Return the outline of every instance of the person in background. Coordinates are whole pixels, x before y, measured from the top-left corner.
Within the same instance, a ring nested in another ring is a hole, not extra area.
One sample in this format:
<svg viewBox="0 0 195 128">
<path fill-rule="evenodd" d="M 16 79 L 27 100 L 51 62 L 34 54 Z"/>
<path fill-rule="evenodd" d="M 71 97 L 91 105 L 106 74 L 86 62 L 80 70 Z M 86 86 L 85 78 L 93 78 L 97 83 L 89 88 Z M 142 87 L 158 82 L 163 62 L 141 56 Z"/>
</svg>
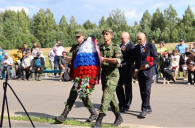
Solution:
<svg viewBox="0 0 195 128">
<path fill-rule="evenodd" d="M 64 50 L 64 46 L 63 48 L 60 41 L 59 41 L 54 45 L 53 49 L 55 52 L 54 65 L 54 70 L 58 69 L 57 68 L 58 66 L 60 70 L 60 68 L 59 62 L 61 55 L 62 57 L 62 53 Z M 54 77 L 56 77 L 56 73 L 54 73 Z M 60 74 L 59 73 L 59 75 L 60 75 Z"/>
<path fill-rule="evenodd" d="M 18 60 L 22 59 L 22 53 L 23 49 L 21 48 L 14 50 L 13 51 L 10 56 L 13 60 L 14 64 L 15 65 L 13 65 L 15 69 L 16 75 L 17 77 L 18 72 L 17 74 L 18 69 L 18 65 L 19 66 L 17 62 Z"/>
<path fill-rule="evenodd" d="M 163 78 L 164 80 L 163 84 L 166 84 L 167 83 L 168 85 L 171 78 L 174 82 L 175 81 L 172 74 L 172 58 L 168 56 L 170 55 L 168 53 L 166 50 L 164 53 L 164 56 L 161 56 L 162 63 L 161 64 L 160 69 L 163 74 Z"/>
<path fill-rule="evenodd" d="M 155 43 L 155 41 L 153 40 L 151 40 L 149 41 L 155 45 Z M 157 51 L 157 47 L 155 46 L 155 47 Z"/>
<path fill-rule="evenodd" d="M 39 48 L 38 52 L 42 53 L 41 54 L 41 57 L 44 58 L 44 62 L 45 60 L 45 55 L 44 57 L 42 50 L 41 52 L 41 48 Z"/>
<path fill-rule="evenodd" d="M 161 58 L 164 54 L 164 53 L 167 49 L 168 48 L 164 47 L 164 42 L 162 41 L 160 41 L 159 46 L 157 49 L 158 59 L 159 57 L 158 66 L 158 70 L 159 70 L 162 63 L 162 58 Z M 159 78 L 162 78 L 163 76 L 163 74 L 161 73 L 159 73 Z"/>
<path fill-rule="evenodd" d="M 177 77 L 179 68 L 179 63 L 180 57 L 177 53 L 176 50 L 173 50 L 173 55 L 171 56 L 172 60 L 172 69 L 174 73 L 174 79 Z"/>
<path fill-rule="evenodd" d="M 23 46 L 23 51 L 29 51 L 30 50 L 27 45 L 27 43 L 24 43 Z"/>
<path fill-rule="evenodd" d="M 4 57 L 5 53 L 0 44 L 0 63 L 3 57 Z"/>
<path fill-rule="evenodd" d="M 45 64 L 44 58 L 41 57 L 41 53 L 39 52 L 36 53 L 37 57 L 35 57 L 32 61 L 29 69 L 31 73 L 32 74 L 31 79 L 28 80 L 33 81 L 35 77 L 35 73 L 39 74 L 38 75 L 37 80 L 40 81 L 41 81 L 41 74 L 42 74 L 44 70 Z"/>
<path fill-rule="evenodd" d="M 193 48 L 189 50 L 192 52 L 195 52 L 195 43 L 193 43 Z"/>
<path fill-rule="evenodd" d="M 31 54 L 34 58 L 35 57 L 38 56 L 36 54 L 39 50 L 39 46 L 36 46 L 36 48 L 34 48 Z"/>
<path fill-rule="evenodd" d="M 49 63 L 50 61 L 51 70 L 54 70 L 54 60 L 55 54 L 53 49 L 48 53 Z"/>
<path fill-rule="evenodd" d="M 25 82 L 29 77 L 29 68 L 31 64 L 31 62 L 33 59 L 32 55 L 31 57 L 30 55 L 30 51 L 26 51 L 25 54 L 25 56 L 20 67 L 18 69 L 18 78 L 17 79 L 18 81 L 21 80 L 21 76 L 23 71 L 24 71 L 24 75 L 23 73 L 24 77 Z"/>
<path fill-rule="evenodd" d="M 191 42 L 189 45 L 189 50 L 192 50 L 194 46 L 193 45 Z"/>
<path fill-rule="evenodd" d="M 195 72 L 194 61 L 189 59 L 188 59 L 186 63 L 188 65 L 187 70 L 188 68 L 188 81 L 187 85 L 194 85 L 195 85 L 195 77 L 193 77 L 194 83 L 194 84 L 192 82 L 192 75 L 195 76 Z"/>
<path fill-rule="evenodd" d="M 8 75 L 8 79 L 10 79 L 10 69 L 12 69 L 13 64 L 13 60 L 8 54 L 4 54 L 6 55 L 2 58 L 1 63 L 2 67 L 0 67 L 0 78 L 2 73 L 2 72 L 6 70 L 6 71 Z"/>
<path fill-rule="evenodd" d="M 178 50 L 180 55 L 183 53 L 185 53 L 185 48 L 189 47 L 186 45 L 185 44 L 185 40 L 183 39 L 181 39 L 180 42 L 181 43 L 174 48 Z"/>
<path fill-rule="evenodd" d="M 36 42 L 33 42 L 33 46 L 31 48 L 31 52 L 32 54 L 33 50 L 35 50 L 37 46 Z"/>
<path fill-rule="evenodd" d="M 179 66 L 181 72 L 182 70 L 183 72 L 184 81 L 187 81 L 188 74 L 187 71 L 187 66 L 186 61 L 187 63 L 188 57 L 186 56 L 186 52 L 189 52 L 189 48 L 186 48 L 185 51 L 185 53 L 181 54 L 179 64 L 180 68 Z"/>
<path fill-rule="evenodd" d="M 60 81 L 63 81 L 63 77 L 62 77 L 64 73 L 65 72 L 69 72 L 70 68 L 69 70 L 69 64 L 70 63 L 66 62 L 67 52 L 63 51 L 62 53 L 62 57 L 60 57 L 59 64 L 61 68 Z"/>
</svg>

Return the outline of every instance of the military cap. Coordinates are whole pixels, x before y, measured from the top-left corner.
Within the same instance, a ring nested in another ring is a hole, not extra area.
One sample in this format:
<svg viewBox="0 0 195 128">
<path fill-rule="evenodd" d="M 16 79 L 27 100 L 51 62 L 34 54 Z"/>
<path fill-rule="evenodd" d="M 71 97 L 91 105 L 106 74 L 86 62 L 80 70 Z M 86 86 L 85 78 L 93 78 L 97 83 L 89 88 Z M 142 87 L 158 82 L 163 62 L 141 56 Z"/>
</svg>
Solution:
<svg viewBox="0 0 195 128">
<path fill-rule="evenodd" d="M 81 29 L 79 29 L 75 31 L 75 36 L 80 36 L 85 35 L 85 31 Z"/>
<path fill-rule="evenodd" d="M 108 28 L 107 28 L 103 30 L 102 33 L 103 35 L 104 32 L 108 32 L 112 34 L 113 34 L 113 33 L 112 29 Z"/>
</svg>

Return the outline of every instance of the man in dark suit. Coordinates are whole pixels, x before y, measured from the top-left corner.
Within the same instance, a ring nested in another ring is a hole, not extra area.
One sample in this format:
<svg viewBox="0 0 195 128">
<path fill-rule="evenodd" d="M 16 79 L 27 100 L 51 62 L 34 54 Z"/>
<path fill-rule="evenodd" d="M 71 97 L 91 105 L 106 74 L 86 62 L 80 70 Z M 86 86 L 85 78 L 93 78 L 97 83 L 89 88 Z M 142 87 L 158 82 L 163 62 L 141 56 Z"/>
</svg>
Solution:
<svg viewBox="0 0 195 128">
<path fill-rule="evenodd" d="M 132 63 L 133 62 L 135 62 L 135 67 L 134 74 L 138 76 L 139 85 L 140 87 L 140 91 L 142 102 L 141 111 L 142 109 L 142 111 L 139 116 L 143 118 L 145 118 L 147 113 L 150 114 L 152 111 L 150 104 L 150 98 L 151 90 L 152 78 L 156 73 L 156 69 L 155 67 L 158 62 L 158 57 L 157 52 L 155 48 L 155 45 L 146 41 L 146 38 L 144 33 L 139 33 L 137 36 L 137 40 L 139 44 L 135 46 L 134 50 L 133 51 L 133 56 L 127 61 L 120 65 L 125 66 L 126 66 Z M 148 57 L 153 57 L 153 63 L 152 65 L 146 64 L 146 58 Z"/>
<path fill-rule="evenodd" d="M 116 89 L 116 93 L 118 98 L 119 104 L 120 112 L 124 112 L 129 110 L 131 104 L 132 98 L 132 77 L 134 70 L 134 65 L 132 62 L 132 64 L 125 67 L 120 67 L 119 69 L 120 77 L 118 83 L 118 85 Z M 120 45 L 121 51 L 123 55 L 123 61 L 127 61 L 132 55 L 132 50 L 135 45 L 134 44 L 130 42 L 129 37 L 130 37 L 128 33 L 126 32 L 125 32 L 121 34 L 121 40 L 122 44 Z M 124 89 L 123 87 L 124 84 Z M 124 90 L 125 87 L 125 92 Z"/>
</svg>

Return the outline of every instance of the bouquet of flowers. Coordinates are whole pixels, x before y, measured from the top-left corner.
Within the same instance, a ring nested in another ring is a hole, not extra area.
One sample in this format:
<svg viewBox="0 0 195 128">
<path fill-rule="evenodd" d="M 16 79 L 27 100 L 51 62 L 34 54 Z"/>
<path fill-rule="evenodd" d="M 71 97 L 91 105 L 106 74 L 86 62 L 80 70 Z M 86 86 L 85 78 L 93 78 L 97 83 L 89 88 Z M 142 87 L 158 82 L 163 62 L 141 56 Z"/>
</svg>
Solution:
<svg viewBox="0 0 195 128">
<path fill-rule="evenodd" d="M 75 88 L 80 98 L 84 98 L 89 95 L 91 94 L 91 93 L 94 89 L 95 84 L 99 83 L 100 73 L 101 66 L 100 68 L 101 60 L 100 51 L 98 46 L 97 45 L 97 40 L 94 39 L 90 37 L 88 39 L 83 42 L 76 53 L 74 60 L 73 69 L 74 69 L 73 71 L 74 77 L 73 75 L 73 80 Z"/>
</svg>

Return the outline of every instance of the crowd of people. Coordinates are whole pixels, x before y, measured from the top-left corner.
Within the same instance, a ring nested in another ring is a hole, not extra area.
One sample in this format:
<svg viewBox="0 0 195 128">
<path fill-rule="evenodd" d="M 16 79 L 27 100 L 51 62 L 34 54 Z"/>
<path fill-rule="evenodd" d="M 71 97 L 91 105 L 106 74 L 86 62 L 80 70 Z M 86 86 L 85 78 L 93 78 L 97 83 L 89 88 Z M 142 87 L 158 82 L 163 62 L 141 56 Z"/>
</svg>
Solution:
<svg viewBox="0 0 195 128">
<path fill-rule="evenodd" d="M 46 70 L 45 63 L 45 57 L 42 52 L 40 47 L 38 46 L 36 42 L 33 42 L 33 44 L 32 48 L 28 48 L 27 44 L 25 43 L 24 42 L 23 47 L 13 50 L 11 54 L 10 55 L 4 52 L 0 45 L 0 63 L 1 61 L 0 68 L 0 78 L 2 74 L 5 70 L 8 74 L 8 79 L 13 78 L 17 78 L 18 82 L 19 81 L 23 79 L 25 81 L 27 80 L 32 81 L 36 79 L 36 80 L 41 81 L 41 76 L 44 70 L 45 68 Z M 63 75 L 65 71 L 69 72 L 69 64 L 64 61 L 65 57 L 66 59 L 67 52 L 65 52 L 63 46 L 62 48 L 61 44 L 59 40 L 54 46 L 50 52 L 48 54 L 51 70 L 57 69 L 58 65 L 60 70 L 61 69 L 60 81 L 62 81 L 63 80 L 62 75 Z M 56 77 L 56 74 L 54 74 L 54 77 Z"/>
<path fill-rule="evenodd" d="M 194 75 L 191 74 L 193 74 L 189 69 L 190 64 L 194 65 L 194 62 L 192 61 L 187 57 L 188 53 L 193 52 L 195 52 L 195 43 L 190 43 L 188 48 L 187 44 L 186 46 L 184 39 L 182 39 L 181 38 L 179 46 L 178 44 L 173 51 L 168 51 L 166 47 L 165 46 L 164 42 L 161 41 L 158 48 L 156 48 L 159 59 L 158 66 L 157 64 L 158 70 L 158 78 L 163 78 L 163 84 L 169 84 L 171 80 L 175 82 L 177 80 L 181 79 L 180 75 L 182 71 L 183 73 L 183 79 L 181 80 L 187 81 L 188 86 L 189 85 L 193 85 L 191 77 L 192 78 L 194 78 Z M 154 83 L 156 78 L 154 75 Z M 154 42 L 152 39 L 150 42 Z"/>
</svg>

